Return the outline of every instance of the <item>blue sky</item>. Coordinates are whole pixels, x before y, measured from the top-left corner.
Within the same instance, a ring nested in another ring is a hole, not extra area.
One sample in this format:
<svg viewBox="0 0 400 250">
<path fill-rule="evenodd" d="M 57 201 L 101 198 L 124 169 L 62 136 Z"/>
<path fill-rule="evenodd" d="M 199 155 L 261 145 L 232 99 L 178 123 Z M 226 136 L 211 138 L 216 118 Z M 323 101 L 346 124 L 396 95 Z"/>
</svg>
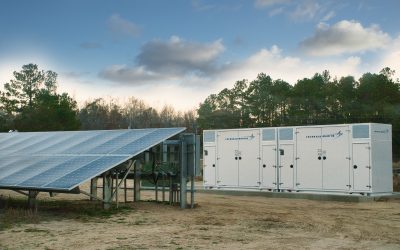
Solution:
<svg viewBox="0 0 400 250">
<path fill-rule="evenodd" d="M 371 1 L 309 0 L 223 0 L 215 1 L 197 0 L 157 1 L 153 0 L 141 1 L 48 1 L 42 0 L 36 1 L 2 0 L 0 4 L 0 85 L 12 79 L 12 71 L 20 69 L 23 64 L 36 63 L 40 68 L 59 72 L 59 88 L 75 97 L 81 105 L 86 100 L 98 97 L 118 98 L 122 103 L 132 96 L 145 100 L 149 105 L 159 108 L 169 103 L 179 110 L 196 108 L 205 97 L 226 87 L 231 88 L 236 80 L 253 79 L 262 72 L 294 84 L 296 80 L 327 69 L 335 76 L 353 75 L 357 77 L 368 71 L 377 72 L 386 65 L 400 72 L 400 1 L 394 0 Z"/>
</svg>

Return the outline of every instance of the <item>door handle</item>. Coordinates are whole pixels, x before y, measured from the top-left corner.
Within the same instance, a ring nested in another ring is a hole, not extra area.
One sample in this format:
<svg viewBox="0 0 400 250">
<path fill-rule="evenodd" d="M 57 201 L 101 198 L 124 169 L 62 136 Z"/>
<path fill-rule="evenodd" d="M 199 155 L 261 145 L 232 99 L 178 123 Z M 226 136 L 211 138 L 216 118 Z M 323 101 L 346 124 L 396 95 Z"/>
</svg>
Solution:
<svg viewBox="0 0 400 250">
<path fill-rule="evenodd" d="M 326 156 L 323 156 L 323 160 L 326 160 Z"/>
<path fill-rule="evenodd" d="M 239 157 L 239 160 L 243 159 L 241 158 L 243 157 Z"/>
<path fill-rule="evenodd" d="M 266 164 L 263 164 L 263 168 L 266 168 Z"/>
<path fill-rule="evenodd" d="M 354 164 L 353 169 L 357 169 L 358 167 L 359 166 L 355 165 Z"/>
<path fill-rule="evenodd" d="M 213 164 L 212 167 L 215 167 L 215 164 Z"/>
<path fill-rule="evenodd" d="M 237 158 L 239 157 L 235 157 L 235 160 L 239 159 Z"/>
<path fill-rule="evenodd" d="M 321 156 L 320 157 L 319 155 L 318 160 L 321 160 Z"/>
<path fill-rule="evenodd" d="M 291 163 L 290 168 L 293 168 L 293 164 L 292 165 Z"/>
</svg>

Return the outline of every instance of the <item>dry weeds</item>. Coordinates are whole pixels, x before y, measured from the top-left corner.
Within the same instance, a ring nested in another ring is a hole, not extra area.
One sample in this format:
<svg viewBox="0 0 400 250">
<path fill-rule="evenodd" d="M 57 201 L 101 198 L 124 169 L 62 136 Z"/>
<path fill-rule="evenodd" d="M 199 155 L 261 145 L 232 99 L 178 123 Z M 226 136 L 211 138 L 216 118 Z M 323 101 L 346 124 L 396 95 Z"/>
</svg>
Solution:
<svg viewBox="0 0 400 250">
<path fill-rule="evenodd" d="M 198 206 L 192 210 L 182 210 L 178 207 L 152 202 L 131 203 L 121 209 L 110 212 L 102 212 L 94 205 L 81 196 L 60 195 L 55 198 L 46 198 L 42 194 L 37 221 L 18 222 L 0 232 L 0 249 L 162 249 L 274 249 L 278 248 L 295 249 L 400 249 L 400 200 L 393 200 L 378 202 L 353 203 L 292 199 L 219 195 L 199 193 L 196 197 Z M 7 218 L 12 213 L 11 217 L 24 218 L 23 212 L 10 211 L 2 209 L 1 219 Z M 151 199 L 153 194 L 145 193 L 143 199 Z M 0 191 L 7 196 L 10 192 Z"/>
</svg>

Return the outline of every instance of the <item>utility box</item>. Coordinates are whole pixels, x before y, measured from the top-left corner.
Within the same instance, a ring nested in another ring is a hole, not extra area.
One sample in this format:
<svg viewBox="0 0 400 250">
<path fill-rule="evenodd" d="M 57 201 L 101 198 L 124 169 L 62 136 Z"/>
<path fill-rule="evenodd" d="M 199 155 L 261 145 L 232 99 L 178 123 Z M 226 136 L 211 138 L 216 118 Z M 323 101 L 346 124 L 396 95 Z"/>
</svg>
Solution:
<svg viewBox="0 0 400 250">
<path fill-rule="evenodd" d="M 260 129 L 236 129 L 233 130 L 205 131 L 203 136 L 204 148 L 204 164 L 203 173 L 204 185 L 210 187 L 218 186 L 233 187 L 251 187 L 255 188 L 259 187 L 260 181 L 259 175 L 260 153 Z"/>
<path fill-rule="evenodd" d="M 391 125 L 370 123 L 354 124 L 265 128 L 217 130 L 206 130 L 203 135 L 204 149 L 204 161 L 203 180 L 205 188 L 232 189 L 249 189 L 265 191 L 329 192 L 371 194 L 376 193 L 389 193 L 393 192 L 392 181 L 392 146 Z"/>
</svg>

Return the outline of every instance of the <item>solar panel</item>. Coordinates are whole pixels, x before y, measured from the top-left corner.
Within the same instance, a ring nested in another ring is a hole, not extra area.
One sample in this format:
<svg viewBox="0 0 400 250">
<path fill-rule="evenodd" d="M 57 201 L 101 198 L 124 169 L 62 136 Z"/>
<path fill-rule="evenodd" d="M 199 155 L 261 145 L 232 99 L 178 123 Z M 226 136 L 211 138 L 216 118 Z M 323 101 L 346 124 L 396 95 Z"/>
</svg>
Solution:
<svg viewBox="0 0 400 250">
<path fill-rule="evenodd" d="M 84 182 L 107 171 L 171 137 L 185 130 L 185 128 L 159 128 L 153 129 L 110 130 L 98 131 L 72 131 L 50 132 L 24 132 L 0 133 L 0 188 L 17 189 L 22 189 L 70 191 Z"/>
</svg>

